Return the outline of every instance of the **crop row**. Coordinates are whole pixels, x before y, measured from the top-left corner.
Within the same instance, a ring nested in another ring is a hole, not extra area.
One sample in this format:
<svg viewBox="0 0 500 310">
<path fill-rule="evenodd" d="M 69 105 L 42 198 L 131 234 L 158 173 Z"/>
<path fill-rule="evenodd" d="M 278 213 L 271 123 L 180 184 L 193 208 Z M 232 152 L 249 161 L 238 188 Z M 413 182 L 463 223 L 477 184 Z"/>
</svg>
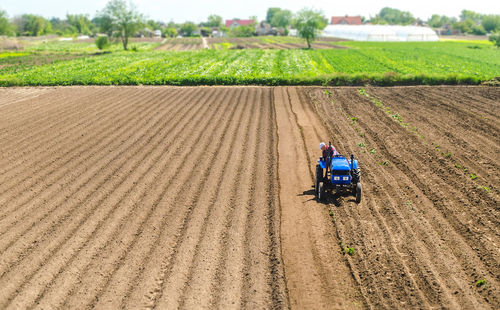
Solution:
<svg viewBox="0 0 500 310">
<path fill-rule="evenodd" d="M 427 84 L 476 84 L 500 75 L 500 51 L 488 45 L 471 48 L 468 44 L 451 42 L 425 43 L 373 43 L 343 42 L 349 49 L 305 50 L 301 49 L 285 50 L 207 50 L 178 52 L 167 51 L 116 52 L 90 57 L 84 57 L 35 66 L 23 67 L 18 70 L 2 70 L 2 62 L 7 61 L 9 57 L 0 59 L 0 86 L 21 85 L 84 85 L 93 84 L 108 85 L 119 84 L 130 85 L 138 84 L 161 85 L 165 84 L 184 85 L 211 84 L 264 84 L 268 85 L 311 84 L 357 85 L 368 83 L 384 85 Z"/>
</svg>

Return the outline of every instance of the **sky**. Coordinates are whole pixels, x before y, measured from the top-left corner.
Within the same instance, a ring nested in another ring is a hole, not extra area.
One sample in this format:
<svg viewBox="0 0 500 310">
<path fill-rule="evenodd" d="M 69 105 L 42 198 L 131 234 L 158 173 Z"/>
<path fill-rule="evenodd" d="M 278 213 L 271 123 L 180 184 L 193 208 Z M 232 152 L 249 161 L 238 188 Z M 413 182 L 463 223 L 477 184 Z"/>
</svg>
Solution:
<svg viewBox="0 0 500 310">
<path fill-rule="evenodd" d="M 209 15 L 216 14 L 226 19 L 238 18 L 245 19 L 251 16 L 257 16 L 259 20 L 265 19 L 267 8 L 272 7 L 280 7 L 296 12 L 305 7 L 323 10 L 326 16 L 359 15 L 367 17 L 374 16 L 385 6 L 411 12 L 416 17 L 426 20 L 433 14 L 437 14 L 458 17 L 463 9 L 471 10 L 484 14 L 500 14 L 500 1 L 490 0 L 360 0 L 312 0 L 308 1 L 300 0 L 249 0 L 245 1 L 231 0 L 133 0 L 139 11 L 150 19 L 167 22 L 172 21 L 177 22 L 192 21 L 198 23 L 206 20 Z M 0 0 L 0 10 L 5 10 L 10 17 L 26 13 L 41 15 L 47 18 L 54 17 L 64 18 L 68 14 L 87 14 L 93 17 L 97 11 L 103 9 L 108 0 Z"/>
</svg>

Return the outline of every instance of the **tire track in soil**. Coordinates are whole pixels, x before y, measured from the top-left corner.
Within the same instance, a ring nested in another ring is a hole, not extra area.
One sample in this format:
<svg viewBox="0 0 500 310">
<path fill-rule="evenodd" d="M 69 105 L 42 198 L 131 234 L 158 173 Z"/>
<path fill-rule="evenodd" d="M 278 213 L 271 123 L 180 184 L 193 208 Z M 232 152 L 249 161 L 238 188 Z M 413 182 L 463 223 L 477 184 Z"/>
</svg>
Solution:
<svg viewBox="0 0 500 310">
<path fill-rule="evenodd" d="M 361 307 L 365 303 L 360 297 L 349 269 L 337 246 L 338 241 L 324 205 L 316 203 L 311 185 L 313 181 L 312 164 L 310 158 L 316 143 L 316 134 L 321 132 L 323 137 L 327 137 L 324 129 L 320 127 L 319 122 L 307 123 L 306 113 L 300 104 L 295 88 L 275 88 L 274 98 L 277 118 L 280 191 L 280 200 L 282 219 L 281 227 L 282 249 L 286 277 L 291 306 L 299 308 L 354 308 Z"/>
<path fill-rule="evenodd" d="M 264 217 L 260 212 L 258 207 L 267 204 L 264 200 L 266 196 L 264 184 L 256 181 L 265 179 L 261 169 L 256 169 L 256 176 L 251 183 L 251 197 L 249 205 L 248 212 L 244 225 L 245 229 L 243 236 L 243 268 L 241 273 L 245 275 L 243 280 L 240 285 L 240 289 L 242 293 L 240 304 L 242 308 L 253 308 L 264 306 L 257 301 L 262 301 L 266 298 L 261 294 L 266 288 L 261 286 L 265 281 L 262 274 L 258 268 L 252 268 L 266 263 L 262 256 L 268 254 L 269 248 L 260 249 L 258 254 L 256 250 L 259 246 L 267 243 L 266 240 L 258 239 L 259 235 L 254 233 L 253 229 L 262 230 L 265 225 L 260 220 Z M 261 154 L 265 154 L 270 150 L 265 148 L 265 144 L 260 142 L 266 142 L 265 137 L 259 136 L 259 148 L 256 155 L 256 162 L 267 165 L 262 158 Z M 268 265 L 264 269 L 269 270 Z"/>
<path fill-rule="evenodd" d="M 80 227 L 82 226 L 87 216 L 92 213 L 96 211 L 96 207 L 107 197 L 107 193 L 101 200 L 97 202 L 95 207 L 87 212 L 86 216 L 81 217 L 82 219 L 77 225 L 77 226 L 72 228 L 72 232 L 76 231 Z M 129 156 L 126 161 L 123 161 L 122 164 L 117 167 L 110 175 L 114 175 L 118 170 L 126 164 L 128 159 L 132 159 L 134 154 L 136 154 L 142 149 L 138 146 L 136 151 Z M 109 182 L 109 178 L 107 177 L 96 187 L 98 188 L 102 185 L 108 184 L 107 181 Z M 63 235 L 64 239 L 63 238 L 63 243 L 69 240 L 73 233 L 67 235 Z M 92 192 L 90 192 L 82 201 L 94 198 L 96 198 L 91 196 Z M 115 158 L 119 158 L 120 156 L 126 150 L 124 150 L 115 156 Z M 61 248 L 63 244 L 59 244 L 56 248 L 56 250 Z M 122 185 L 125 180 L 124 178 L 117 186 Z M 49 250 L 47 251 L 53 255 L 55 250 Z M 160 132 L 156 129 L 156 135 Z M 71 208 L 75 209 L 76 205 Z M 144 137 L 145 133 L 142 133 L 143 137 Z M 67 229 L 72 227 L 64 227 Z M 136 166 L 138 165 L 137 161 L 135 165 Z M 173 127 L 176 126 L 174 122 Z M 152 127 L 147 130 L 149 131 Z M 201 91 L 200 94 L 201 96 Z M 56 242 L 51 242 L 54 243 Z"/>
<path fill-rule="evenodd" d="M 470 253 L 465 254 L 460 252 L 450 253 L 443 249 L 467 249 L 460 237 L 449 237 L 450 233 L 454 230 L 434 208 L 436 201 L 431 195 L 427 200 L 429 190 L 418 183 L 413 183 L 418 177 L 413 173 L 408 175 L 408 171 L 402 170 L 395 172 L 392 168 L 390 174 L 386 171 L 370 174 L 366 177 L 377 178 L 367 184 L 378 184 L 372 189 L 376 194 L 385 196 L 392 192 L 388 197 L 376 205 L 384 205 L 382 217 L 378 216 L 378 224 L 382 229 L 386 222 L 389 228 L 383 229 L 390 233 L 390 229 L 397 232 L 394 236 L 404 240 L 401 236 L 406 234 L 410 239 L 403 243 L 396 238 L 385 244 L 399 243 L 405 253 L 411 258 L 407 266 L 414 272 L 420 273 L 418 279 L 422 278 L 426 280 L 420 287 L 436 287 L 436 280 L 440 287 L 435 289 L 437 296 L 432 292 L 425 293 L 431 302 L 435 302 L 437 306 L 447 304 L 473 307 L 484 306 L 477 294 L 470 270 L 479 274 L 488 274 L 487 270 L 494 270 L 492 264 L 485 268 L 477 258 L 469 258 L 476 256 Z M 357 115 L 358 123 L 366 133 L 366 137 L 377 137 L 381 133 L 386 133 L 390 137 L 390 132 L 397 132 L 402 129 L 379 111 L 373 110 L 371 103 L 365 101 L 363 105 L 369 108 L 370 112 L 364 112 L 357 103 L 353 106 L 353 100 L 356 96 L 354 89 L 333 89 L 335 102 L 340 102 L 342 107 L 332 108 L 330 103 L 322 102 L 323 107 L 328 106 L 328 109 L 319 111 L 319 115 L 326 115 L 325 123 L 329 123 L 328 118 L 330 118 L 334 109 L 345 110 L 347 115 Z M 334 134 L 352 132 L 337 138 L 346 141 L 356 141 L 352 138 L 360 135 L 347 123 L 351 122 L 345 115 L 343 120 L 331 122 L 330 132 Z M 385 150 L 386 147 L 391 145 L 391 138 L 385 137 L 381 139 L 375 139 L 367 145 L 377 146 L 377 153 L 380 147 L 387 157 L 398 152 Z M 416 196 L 424 197 L 416 212 L 413 208 L 399 208 L 396 206 L 404 204 L 405 197 Z M 372 121 L 367 125 L 365 121 L 379 119 L 389 125 L 387 129 L 375 128 Z M 368 167 L 368 171 L 377 170 L 377 165 L 365 154 L 362 163 L 374 166 L 374 168 Z M 351 231 L 347 231 L 345 235 L 350 236 L 359 230 L 360 224 L 355 224 Z M 380 176 L 396 175 L 394 179 L 380 182 Z M 342 218 L 360 218 L 359 214 L 345 214 Z M 387 204 L 386 200 L 391 201 L 390 197 L 394 197 L 401 201 L 396 203 L 392 202 Z M 393 190 L 397 183 L 404 196 Z M 375 285 L 384 283 L 384 279 L 373 280 Z M 444 231 L 446 236 L 434 237 L 434 232 L 439 232 L 438 236 Z M 354 144 L 358 142 L 351 142 L 350 149 L 360 149 Z M 494 287 L 492 291 L 482 293 L 494 297 Z M 391 162 L 399 168 L 400 164 L 391 157 Z M 419 243 L 415 250 L 407 244 Z M 419 157 L 411 154 L 405 154 L 406 158 Z M 317 91 L 313 101 L 322 95 Z M 358 238 L 365 243 L 369 238 L 365 237 Z M 345 124 L 344 128 L 337 128 L 337 124 Z M 370 223 L 372 220 L 363 220 L 364 224 Z M 378 118 L 369 117 L 371 115 L 377 115 L 378 112 Z M 417 141 L 412 144 L 418 145 L 421 141 Z M 393 214 L 398 214 L 393 221 Z M 401 176 L 397 176 L 399 172 L 404 174 Z M 374 270 L 366 270 L 367 274 Z M 494 279 L 491 286 L 495 287 Z M 431 270 L 431 275 L 425 274 Z M 388 205 L 395 205 L 387 209 Z M 409 161 L 418 161 L 418 158 Z M 419 189 L 423 187 L 424 193 Z M 379 189 L 380 184 L 384 187 Z M 416 253 L 411 253 L 412 249 Z"/>
</svg>

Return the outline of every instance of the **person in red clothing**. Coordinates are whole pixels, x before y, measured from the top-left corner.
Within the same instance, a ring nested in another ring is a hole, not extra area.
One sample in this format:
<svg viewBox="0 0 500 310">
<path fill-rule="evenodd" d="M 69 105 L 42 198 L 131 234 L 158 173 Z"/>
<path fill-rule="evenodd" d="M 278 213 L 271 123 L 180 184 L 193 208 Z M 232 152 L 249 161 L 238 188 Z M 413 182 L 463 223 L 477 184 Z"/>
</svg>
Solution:
<svg viewBox="0 0 500 310">
<path fill-rule="evenodd" d="M 339 154 L 333 146 L 332 146 L 330 142 L 328 147 L 324 142 L 321 142 L 319 147 L 322 152 L 322 156 L 325 161 L 329 156 L 330 158 L 332 157 Z"/>
<path fill-rule="evenodd" d="M 326 174 L 324 175 L 328 175 L 328 171 L 331 164 L 331 158 L 336 155 L 340 155 L 339 154 L 336 150 L 331 144 L 331 142 L 330 141 L 328 146 L 323 142 L 321 142 L 319 147 L 322 152 L 322 156 L 324 161 L 326 161 Z"/>
</svg>

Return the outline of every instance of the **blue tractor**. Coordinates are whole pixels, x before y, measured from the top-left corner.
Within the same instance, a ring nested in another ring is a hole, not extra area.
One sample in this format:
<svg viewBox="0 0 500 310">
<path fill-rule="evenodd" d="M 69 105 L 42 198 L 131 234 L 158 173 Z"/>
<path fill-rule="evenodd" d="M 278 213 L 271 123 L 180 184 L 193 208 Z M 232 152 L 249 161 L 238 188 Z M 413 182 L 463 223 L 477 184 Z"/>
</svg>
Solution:
<svg viewBox="0 0 500 310">
<path fill-rule="evenodd" d="M 360 170 L 358 166 L 358 161 L 354 159 L 354 155 L 351 154 L 350 159 L 348 159 L 341 155 L 336 155 L 326 158 L 320 157 L 316 166 L 315 191 L 318 201 L 324 201 L 327 192 L 344 193 L 349 192 L 355 195 L 356 199 L 356 203 L 361 203 L 362 187 L 360 180 Z"/>
</svg>

